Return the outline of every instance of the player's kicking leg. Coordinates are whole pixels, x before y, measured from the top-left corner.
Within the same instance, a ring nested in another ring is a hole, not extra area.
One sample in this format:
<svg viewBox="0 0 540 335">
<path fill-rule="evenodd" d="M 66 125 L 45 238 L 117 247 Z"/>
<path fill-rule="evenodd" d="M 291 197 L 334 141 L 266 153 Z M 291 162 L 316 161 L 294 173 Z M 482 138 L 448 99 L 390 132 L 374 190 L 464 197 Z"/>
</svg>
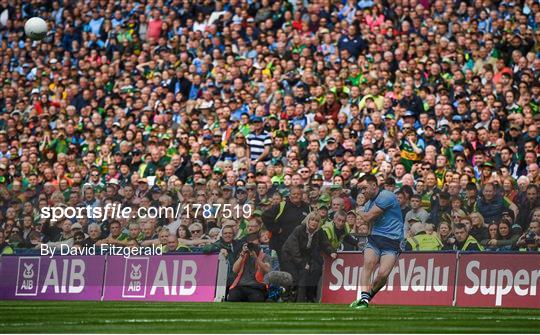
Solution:
<svg viewBox="0 0 540 335">
<path fill-rule="evenodd" d="M 371 289 L 371 283 L 372 275 L 376 267 L 379 262 L 380 257 L 377 248 L 371 248 L 367 247 L 364 251 L 364 263 L 363 268 L 361 274 L 360 282 L 361 286 L 361 297 L 357 300 L 350 304 L 350 307 L 355 308 L 364 308 L 368 306 L 370 300 L 369 293 Z"/>
<path fill-rule="evenodd" d="M 361 295 L 360 299 L 350 304 L 350 307 L 357 308 L 366 308 L 376 293 L 386 285 L 387 279 L 395 264 L 400 253 L 399 243 L 389 239 L 378 237 L 372 238 L 364 252 L 364 266 L 361 277 Z M 372 275 L 377 265 L 379 263 L 379 270 L 375 279 L 371 281 Z"/>
</svg>

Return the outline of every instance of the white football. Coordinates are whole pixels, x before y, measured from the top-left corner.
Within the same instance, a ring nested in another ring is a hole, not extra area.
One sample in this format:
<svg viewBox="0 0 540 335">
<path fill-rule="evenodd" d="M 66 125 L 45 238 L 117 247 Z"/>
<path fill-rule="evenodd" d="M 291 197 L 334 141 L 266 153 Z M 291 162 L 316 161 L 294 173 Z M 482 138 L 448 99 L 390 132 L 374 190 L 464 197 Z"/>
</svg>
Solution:
<svg viewBox="0 0 540 335">
<path fill-rule="evenodd" d="M 26 21 L 24 28 L 25 32 L 25 33 L 28 37 L 34 40 L 40 40 L 44 38 L 47 34 L 48 29 L 46 21 L 39 17 L 33 17 Z"/>
</svg>

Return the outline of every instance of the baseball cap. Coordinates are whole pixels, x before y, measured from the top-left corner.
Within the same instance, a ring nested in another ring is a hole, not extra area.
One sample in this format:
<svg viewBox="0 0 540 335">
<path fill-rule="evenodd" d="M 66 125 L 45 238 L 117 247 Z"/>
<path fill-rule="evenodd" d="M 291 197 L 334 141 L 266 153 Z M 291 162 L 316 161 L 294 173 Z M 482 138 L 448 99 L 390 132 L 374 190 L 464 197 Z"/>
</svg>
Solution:
<svg viewBox="0 0 540 335">
<path fill-rule="evenodd" d="M 111 178 L 108 182 L 108 184 L 114 185 L 118 186 L 119 184 L 119 183 L 118 179 L 114 178 Z"/>
<path fill-rule="evenodd" d="M 82 229 L 82 225 L 80 223 L 76 222 L 77 223 L 72 224 L 71 229 Z"/>
<path fill-rule="evenodd" d="M 324 208 L 328 209 L 329 207 L 327 203 L 323 202 L 318 202 L 317 204 L 317 208 L 319 209 Z"/>
<path fill-rule="evenodd" d="M 493 163 L 489 162 L 485 162 L 481 164 L 481 166 L 482 168 L 487 167 L 491 168 L 492 170 L 495 167 Z"/>
<path fill-rule="evenodd" d="M 521 127 L 517 124 L 511 124 L 509 128 L 510 129 L 515 129 L 521 131 Z"/>
<path fill-rule="evenodd" d="M 250 120 L 250 121 L 255 123 L 260 122 L 262 122 L 262 118 L 258 116 L 252 116 Z"/>
<path fill-rule="evenodd" d="M 325 193 L 326 194 L 322 194 L 319 198 L 319 202 L 322 202 L 327 203 L 331 201 L 331 196 Z"/>
<path fill-rule="evenodd" d="M 440 126 L 442 127 L 438 127 L 436 130 L 436 133 L 445 134 L 447 133 L 448 129 L 448 127 L 444 126 Z"/>
<path fill-rule="evenodd" d="M 453 151 L 458 152 L 462 152 L 464 151 L 464 147 L 462 145 L 458 144 L 459 145 L 455 145 L 453 148 Z"/>
<path fill-rule="evenodd" d="M 406 117 L 414 117 L 415 115 L 415 113 L 413 111 L 409 110 L 407 110 L 404 114 L 403 116 Z"/>
</svg>

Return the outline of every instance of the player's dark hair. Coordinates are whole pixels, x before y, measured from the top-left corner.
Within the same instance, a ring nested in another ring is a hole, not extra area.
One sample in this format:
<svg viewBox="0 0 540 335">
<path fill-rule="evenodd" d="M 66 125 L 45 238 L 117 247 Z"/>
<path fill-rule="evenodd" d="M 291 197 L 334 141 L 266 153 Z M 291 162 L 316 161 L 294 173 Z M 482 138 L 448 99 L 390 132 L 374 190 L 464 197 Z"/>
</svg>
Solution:
<svg viewBox="0 0 540 335">
<path fill-rule="evenodd" d="M 370 174 L 365 174 L 365 175 L 361 177 L 359 181 L 362 182 L 364 182 L 365 181 L 369 183 L 373 183 L 378 184 L 378 180 L 377 179 L 374 175 Z"/>
</svg>

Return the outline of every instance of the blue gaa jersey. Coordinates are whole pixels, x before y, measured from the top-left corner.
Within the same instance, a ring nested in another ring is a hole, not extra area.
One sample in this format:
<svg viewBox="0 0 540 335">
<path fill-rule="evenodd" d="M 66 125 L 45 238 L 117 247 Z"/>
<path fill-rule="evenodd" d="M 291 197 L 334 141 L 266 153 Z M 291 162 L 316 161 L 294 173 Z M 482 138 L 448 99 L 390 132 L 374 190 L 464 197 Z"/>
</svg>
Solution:
<svg viewBox="0 0 540 335">
<path fill-rule="evenodd" d="M 402 216 L 401 209 L 397 197 L 394 193 L 383 189 L 377 195 L 374 200 L 368 201 L 364 207 L 364 212 L 367 212 L 375 205 L 383 210 L 383 214 L 377 218 L 373 224 L 371 235 L 378 235 L 397 240 L 402 240 L 404 237 L 403 233 L 404 229 L 404 222 Z"/>
</svg>

